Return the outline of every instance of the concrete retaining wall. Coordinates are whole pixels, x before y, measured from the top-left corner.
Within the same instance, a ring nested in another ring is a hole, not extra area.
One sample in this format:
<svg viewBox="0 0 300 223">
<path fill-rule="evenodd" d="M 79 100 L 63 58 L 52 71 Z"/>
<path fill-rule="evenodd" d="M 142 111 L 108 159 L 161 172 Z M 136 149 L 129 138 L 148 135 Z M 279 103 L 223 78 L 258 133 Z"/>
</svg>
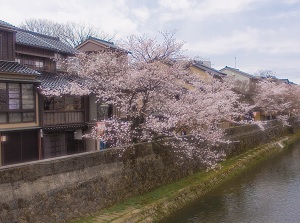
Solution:
<svg viewBox="0 0 300 223">
<path fill-rule="evenodd" d="M 158 187 L 194 173 L 204 167 L 199 161 L 189 162 L 184 162 L 179 166 L 172 150 L 159 145 L 147 143 L 149 144 L 139 144 L 123 153 L 123 149 L 111 149 L 52 159 L 4 167 L 0 168 L 0 222 L 6 223 L 19 222 L 63 222 L 95 211 L 109 206 L 130 197 L 145 193 Z M 271 122 L 263 132 L 257 127 L 252 125 L 234 128 L 227 130 L 230 138 L 236 142 L 229 146 L 228 155 L 236 155 L 246 150 L 288 134 L 293 129 L 284 127 L 276 122 Z"/>
</svg>

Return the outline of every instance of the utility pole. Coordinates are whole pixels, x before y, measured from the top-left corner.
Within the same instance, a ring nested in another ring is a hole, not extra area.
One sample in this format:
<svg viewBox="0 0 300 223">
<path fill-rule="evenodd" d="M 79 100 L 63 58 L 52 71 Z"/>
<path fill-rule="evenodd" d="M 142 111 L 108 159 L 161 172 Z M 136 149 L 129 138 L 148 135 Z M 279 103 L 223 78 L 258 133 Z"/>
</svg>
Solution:
<svg viewBox="0 0 300 223">
<path fill-rule="evenodd" d="M 236 68 L 236 57 L 234 57 L 235 59 L 235 70 Z"/>
</svg>

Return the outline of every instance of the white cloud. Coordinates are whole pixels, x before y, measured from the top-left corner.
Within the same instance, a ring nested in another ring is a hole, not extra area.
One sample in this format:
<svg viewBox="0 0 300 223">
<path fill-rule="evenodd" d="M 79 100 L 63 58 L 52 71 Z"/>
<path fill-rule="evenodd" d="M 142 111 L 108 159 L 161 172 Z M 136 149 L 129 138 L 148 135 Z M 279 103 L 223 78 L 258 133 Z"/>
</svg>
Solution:
<svg viewBox="0 0 300 223">
<path fill-rule="evenodd" d="M 291 5 L 296 4 L 300 2 L 300 0 L 283 0 L 284 3 L 289 4 Z"/>
<path fill-rule="evenodd" d="M 219 16 L 230 15 L 233 13 L 240 13 L 246 10 L 250 9 L 257 3 L 261 3 L 267 0 L 242 0 L 244 1 L 236 0 L 204 0 L 200 1 L 192 0 L 181 0 L 177 1 L 167 0 L 160 0 L 159 2 L 161 7 L 160 12 L 162 21 L 175 21 L 185 19 L 190 19 L 196 21 L 201 21 L 206 19 L 210 19 L 211 16 Z"/>
<path fill-rule="evenodd" d="M 150 17 L 150 10 L 148 8 L 144 7 L 139 7 L 134 9 L 133 8 L 132 12 L 135 16 L 139 23 L 140 22 L 145 23 Z"/>
<path fill-rule="evenodd" d="M 219 0 L 215 0 L 211 1 L 207 0 L 200 5 L 203 10 L 205 14 L 210 15 L 222 14 L 233 13 L 241 12 L 249 9 L 249 7 L 253 4 L 258 2 L 262 2 L 262 0 L 261 1 L 255 0 L 242 0 L 244 1 L 236 0 L 225 0 L 227 1 Z"/>
<path fill-rule="evenodd" d="M 275 19 L 277 20 L 284 19 L 289 19 L 291 20 L 298 19 L 300 14 L 300 10 L 294 9 L 294 10 L 279 12 L 278 14 L 272 15 L 267 18 L 271 19 Z"/>
<path fill-rule="evenodd" d="M 212 55 L 225 54 L 230 52 L 243 51 L 251 51 L 268 54 L 292 54 L 300 52 L 300 43 L 298 39 L 291 36 L 290 35 L 287 42 L 287 34 L 289 30 L 285 29 L 273 30 L 262 30 L 255 28 L 248 27 L 247 29 L 241 30 L 232 31 L 230 35 L 224 36 L 224 35 L 209 39 L 204 39 L 197 41 L 194 43 L 188 43 L 187 48 L 191 51 L 197 51 L 203 54 L 214 54 Z"/>
<path fill-rule="evenodd" d="M 223 54 L 227 53 L 231 51 L 236 51 L 240 49 L 253 49 L 253 45 L 255 45 L 257 41 L 258 32 L 256 29 L 250 28 L 245 29 L 247 30 L 241 31 L 234 31 L 228 36 L 219 36 L 209 39 L 203 39 L 194 43 L 189 43 L 187 44 L 187 48 L 192 51 L 199 51 L 204 54 Z"/>
<path fill-rule="evenodd" d="M 191 8 L 192 7 L 196 5 L 196 1 L 190 0 L 175 0 L 177 1 L 171 0 L 159 0 L 159 5 L 162 7 L 167 9 L 168 10 L 174 11 L 181 10 L 190 10 Z"/>
<path fill-rule="evenodd" d="M 234 57 L 238 56 L 238 64 L 243 64 L 244 68 L 250 71 L 260 69 L 270 69 L 284 72 L 291 68 L 286 74 L 295 77 L 296 72 L 300 73 L 300 66 L 297 60 L 300 56 L 300 43 L 299 39 L 300 33 L 299 19 L 300 0 L 189 0 L 155 0 L 151 1 L 143 0 L 117 0 L 113 1 L 101 0 L 53 0 L 49 1 L 39 0 L 29 0 L 25 1 L 11 0 L 0 6 L 0 19 L 17 26 L 26 19 L 33 18 L 48 19 L 59 22 L 73 21 L 89 23 L 110 34 L 117 32 L 116 39 L 124 38 L 128 35 L 147 33 L 151 35 L 157 34 L 158 30 L 166 30 L 179 29 L 177 35 L 182 40 L 187 42 L 188 54 L 196 56 L 210 57 L 213 63 L 220 67 L 227 65 L 234 66 Z"/>
</svg>

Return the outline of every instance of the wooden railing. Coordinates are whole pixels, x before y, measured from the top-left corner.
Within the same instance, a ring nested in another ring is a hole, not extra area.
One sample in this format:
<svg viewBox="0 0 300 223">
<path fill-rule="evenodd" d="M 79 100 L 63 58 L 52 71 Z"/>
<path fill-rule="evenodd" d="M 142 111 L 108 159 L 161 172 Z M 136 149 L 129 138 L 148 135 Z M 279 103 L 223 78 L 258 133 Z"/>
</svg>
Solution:
<svg viewBox="0 0 300 223">
<path fill-rule="evenodd" d="M 45 126 L 48 125 L 64 124 L 79 123 L 83 123 L 84 121 L 84 112 L 82 111 L 44 111 L 43 118 L 43 122 Z"/>
<path fill-rule="evenodd" d="M 48 65 L 39 66 L 27 64 L 22 63 L 21 65 L 25 66 L 32 69 L 41 71 L 44 70 L 49 70 L 50 67 L 46 66 Z"/>
</svg>

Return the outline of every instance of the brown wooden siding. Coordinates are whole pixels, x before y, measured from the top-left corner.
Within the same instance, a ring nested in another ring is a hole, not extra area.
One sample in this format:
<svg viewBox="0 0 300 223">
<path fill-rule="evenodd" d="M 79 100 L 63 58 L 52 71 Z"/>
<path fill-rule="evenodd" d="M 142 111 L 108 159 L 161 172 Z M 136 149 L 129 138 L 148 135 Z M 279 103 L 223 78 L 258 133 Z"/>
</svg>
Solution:
<svg viewBox="0 0 300 223">
<path fill-rule="evenodd" d="M 20 60 L 20 64 L 24 66 L 29 67 L 36 70 L 43 70 L 51 72 L 55 72 L 56 70 L 56 65 L 54 60 L 55 54 L 53 51 L 39 48 L 21 45 L 16 44 L 16 58 Z M 43 66 L 38 66 L 34 63 L 37 61 L 41 61 L 43 62 Z M 29 64 L 24 61 L 29 60 L 34 64 Z"/>
<path fill-rule="evenodd" d="M 19 60 L 18 62 L 23 66 L 25 66 L 31 68 L 35 70 L 42 70 L 51 72 L 55 72 L 56 70 L 55 60 L 54 62 L 53 59 L 44 57 L 33 56 L 31 55 L 26 55 L 19 53 L 17 53 L 16 59 L 20 59 Z M 37 66 L 36 62 L 42 62 L 43 64 L 43 66 Z M 31 61 L 32 63 L 33 64 L 29 64 L 28 61 Z"/>
<path fill-rule="evenodd" d="M 15 54 L 14 50 L 15 40 L 15 33 L 3 31 L 0 30 L 1 41 L 1 45 L 0 50 L 1 48 L 0 56 L 0 60 L 13 61 L 15 60 Z"/>
<path fill-rule="evenodd" d="M 62 112 L 54 111 L 44 111 L 43 120 L 43 124 L 44 126 L 48 126 L 60 124 L 67 124 L 84 123 L 84 112 L 82 111 L 60 111 Z"/>
<path fill-rule="evenodd" d="M 40 57 L 53 58 L 54 58 L 55 55 L 53 51 L 39 48 L 35 47 L 26 46 L 22 45 L 16 44 L 16 52 L 22 54 L 26 54 Z"/>
<path fill-rule="evenodd" d="M 5 142 L 1 142 L 2 152 L 2 164 L 5 165 L 31 161 L 36 160 L 38 160 L 38 130 L 29 130 L 27 131 L 22 131 L 2 132 L 1 135 L 6 137 L 6 141 Z"/>
</svg>

